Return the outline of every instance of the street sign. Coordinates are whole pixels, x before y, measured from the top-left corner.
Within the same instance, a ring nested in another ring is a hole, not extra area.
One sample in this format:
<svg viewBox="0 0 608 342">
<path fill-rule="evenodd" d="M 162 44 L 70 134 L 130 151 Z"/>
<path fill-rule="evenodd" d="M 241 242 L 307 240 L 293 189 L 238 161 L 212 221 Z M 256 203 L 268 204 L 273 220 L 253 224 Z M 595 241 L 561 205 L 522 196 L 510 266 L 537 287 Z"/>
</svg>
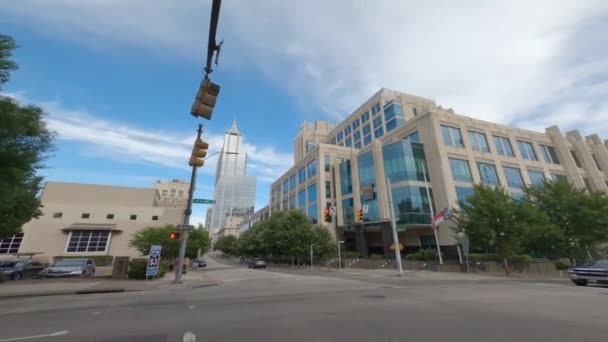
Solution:
<svg viewBox="0 0 608 342">
<path fill-rule="evenodd" d="M 369 205 L 363 205 L 362 207 L 364 215 L 365 214 L 367 214 L 369 210 Z"/>
<path fill-rule="evenodd" d="M 154 277 L 158 272 L 159 264 L 160 266 L 161 245 L 152 245 L 150 249 L 147 268 L 146 273 L 146 277 L 150 276 Z"/>
<path fill-rule="evenodd" d="M 200 204 L 215 204 L 215 200 L 207 199 L 193 199 L 193 203 Z"/>
<path fill-rule="evenodd" d="M 332 206 L 331 208 L 330 206 L 330 212 L 331 216 L 335 216 L 336 214 L 336 207 Z"/>
<path fill-rule="evenodd" d="M 194 230 L 194 226 L 192 225 L 178 225 L 177 228 L 179 230 Z"/>
</svg>

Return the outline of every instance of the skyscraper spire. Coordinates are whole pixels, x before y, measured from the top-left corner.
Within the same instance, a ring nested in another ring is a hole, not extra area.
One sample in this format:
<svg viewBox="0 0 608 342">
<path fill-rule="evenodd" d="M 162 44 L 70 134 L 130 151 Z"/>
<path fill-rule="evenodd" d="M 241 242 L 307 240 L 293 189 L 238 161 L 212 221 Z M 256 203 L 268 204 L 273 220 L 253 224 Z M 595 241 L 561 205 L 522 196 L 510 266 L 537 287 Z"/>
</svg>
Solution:
<svg viewBox="0 0 608 342">
<path fill-rule="evenodd" d="M 232 124 L 230 128 L 227 132 L 228 133 L 233 134 L 240 135 L 240 132 L 238 128 L 236 123 L 236 119 L 233 119 L 233 120 Z"/>
</svg>

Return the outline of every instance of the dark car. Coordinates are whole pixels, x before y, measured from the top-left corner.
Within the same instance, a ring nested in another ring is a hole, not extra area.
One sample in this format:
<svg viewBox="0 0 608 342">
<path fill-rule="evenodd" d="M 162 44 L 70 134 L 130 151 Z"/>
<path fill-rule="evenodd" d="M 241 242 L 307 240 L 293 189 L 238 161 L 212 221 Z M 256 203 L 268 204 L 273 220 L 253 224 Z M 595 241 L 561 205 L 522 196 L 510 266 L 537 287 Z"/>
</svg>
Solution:
<svg viewBox="0 0 608 342">
<path fill-rule="evenodd" d="M 202 258 L 198 258 L 195 262 L 197 263 L 197 267 L 199 268 L 203 268 L 208 266 L 207 265 L 206 261 Z"/>
<path fill-rule="evenodd" d="M 5 261 L 0 261 L 0 272 L 4 273 L 8 279 L 19 280 L 25 278 L 36 278 L 41 276 L 44 269 L 44 266 L 40 263 L 29 260 L 9 260 Z"/>
<path fill-rule="evenodd" d="M 602 259 L 597 259 L 582 266 L 569 268 L 568 271 L 569 276 L 573 283 L 579 286 L 586 286 L 591 280 L 600 284 L 608 284 L 608 258 L 604 258 Z"/>
<path fill-rule="evenodd" d="M 267 265 L 265 261 L 262 259 L 254 259 L 249 262 L 248 267 L 254 269 L 261 268 L 265 269 Z"/>
<path fill-rule="evenodd" d="M 46 277 L 58 277 L 81 276 L 93 276 L 95 273 L 95 265 L 92 259 L 64 259 L 58 261 L 51 265 L 45 270 L 44 275 Z"/>
</svg>

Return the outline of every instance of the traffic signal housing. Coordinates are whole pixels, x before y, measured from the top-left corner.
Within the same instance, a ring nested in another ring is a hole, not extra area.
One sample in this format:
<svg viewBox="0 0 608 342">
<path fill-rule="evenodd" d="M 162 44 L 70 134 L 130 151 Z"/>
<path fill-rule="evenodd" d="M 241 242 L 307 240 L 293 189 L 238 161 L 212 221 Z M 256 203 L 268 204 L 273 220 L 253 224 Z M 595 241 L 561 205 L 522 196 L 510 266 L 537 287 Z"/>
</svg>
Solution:
<svg viewBox="0 0 608 342">
<path fill-rule="evenodd" d="M 324 222 L 332 222 L 332 216 L 331 218 L 330 208 L 326 208 L 324 211 Z"/>
<path fill-rule="evenodd" d="M 170 232 L 170 239 L 173 240 L 178 240 L 180 237 L 180 232 Z"/>
<path fill-rule="evenodd" d="M 356 221 L 363 221 L 364 216 L 363 209 L 358 209 L 356 212 Z"/>
<path fill-rule="evenodd" d="M 189 161 L 189 165 L 193 167 L 201 167 L 205 164 L 203 158 L 205 158 L 207 154 L 208 144 L 200 139 L 196 139 L 191 156 Z"/>
<path fill-rule="evenodd" d="M 193 104 L 191 110 L 191 114 L 196 117 L 202 117 L 206 119 L 210 120 L 220 91 L 220 86 L 211 82 L 208 78 L 204 78 L 202 82 L 197 93 Z"/>
</svg>

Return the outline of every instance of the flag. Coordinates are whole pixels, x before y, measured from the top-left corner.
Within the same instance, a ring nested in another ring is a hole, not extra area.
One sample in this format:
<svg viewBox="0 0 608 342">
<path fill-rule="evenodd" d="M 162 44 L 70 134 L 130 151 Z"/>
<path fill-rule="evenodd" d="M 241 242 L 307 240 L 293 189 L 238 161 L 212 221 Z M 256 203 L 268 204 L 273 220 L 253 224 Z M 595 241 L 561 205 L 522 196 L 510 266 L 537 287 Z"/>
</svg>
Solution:
<svg viewBox="0 0 608 342">
<path fill-rule="evenodd" d="M 450 219 L 452 215 L 452 213 L 450 209 L 449 208 L 445 208 L 434 216 L 431 221 L 431 223 L 432 227 L 436 229 L 438 224 Z"/>
</svg>

